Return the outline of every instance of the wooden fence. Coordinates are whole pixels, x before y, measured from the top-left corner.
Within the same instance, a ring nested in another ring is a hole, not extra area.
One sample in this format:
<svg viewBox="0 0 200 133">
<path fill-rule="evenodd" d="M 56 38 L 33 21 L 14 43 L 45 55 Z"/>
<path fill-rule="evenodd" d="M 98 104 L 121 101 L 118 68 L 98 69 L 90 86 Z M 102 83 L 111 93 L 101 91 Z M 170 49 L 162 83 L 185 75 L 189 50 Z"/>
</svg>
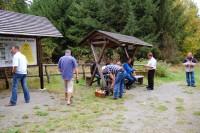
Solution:
<svg viewBox="0 0 200 133">
<path fill-rule="evenodd" d="M 57 66 L 59 65 L 55 64 L 43 64 L 43 67 L 44 71 L 43 76 L 46 76 L 47 80 L 47 83 L 50 83 L 50 80 L 51 76 L 56 76 L 60 75 L 60 71 L 59 73 Z M 10 68 L 0 68 L 0 79 L 4 79 L 5 80 L 6 88 L 9 88 L 9 78 L 12 78 L 12 71 L 11 73 L 12 69 Z M 84 64 L 79 64 L 79 74 L 82 75 L 83 79 L 86 79 L 86 76 L 91 76 L 90 67 L 93 64 L 89 63 L 82 63 Z M 39 77 L 38 66 L 29 66 L 28 68 L 28 72 L 27 77 Z M 146 73 L 144 69 L 136 69 L 137 70 L 136 72 L 140 74 Z M 142 64 L 137 64 L 133 66 L 136 67 L 141 67 L 143 68 L 144 65 Z M 36 73 L 38 74 L 35 74 Z"/>
</svg>

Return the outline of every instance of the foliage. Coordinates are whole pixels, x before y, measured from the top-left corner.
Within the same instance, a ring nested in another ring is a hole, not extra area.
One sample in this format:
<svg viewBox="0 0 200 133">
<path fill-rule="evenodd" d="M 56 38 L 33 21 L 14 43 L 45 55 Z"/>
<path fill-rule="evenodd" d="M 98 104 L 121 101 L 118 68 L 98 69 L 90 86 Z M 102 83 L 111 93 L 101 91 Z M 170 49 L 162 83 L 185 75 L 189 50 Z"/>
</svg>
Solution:
<svg viewBox="0 0 200 133">
<path fill-rule="evenodd" d="M 199 58 L 199 54 L 200 46 L 199 48 L 200 40 L 199 38 L 200 34 L 200 20 L 198 16 L 197 15 L 198 11 L 195 5 L 190 1 L 185 4 L 187 4 L 187 8 L 186 13 L 185 13 L 188 18 L 188 22 L 185 27 L 186 35 L 187 35 L 184 40 L 182 48 L 183 54 L 187 54 L 186 53 L 191 51 L 192 53 L 193 51 L 193 54 L 198 56 Z"/>
<path fill-rule="evenodd" d="M 168 77 L 169 75 L 169 67 L 170 65 L 165 62 L 160 61 L 160 63 L 159 61 L 157 65 L 156 76 L 163 77 Z"/>
<path fill-rule="evenodd" d="M 28 12 L 28 6 L 25 0 L 0 0 L 0 9 L 8 10 L 13 11 L 25 13 Z"/>
<path fill-rule="evenodd" d="M 197 8 L 191 0 L 142 0 L 144 1 L 138 0 L 84 0 L 34 0 L 29 9 L 23 0 L 11 0 L 7 1 L 1 0 L 0 5 L 2 9 L 18 11 L 19 12 L 26 12 L 28 8 L 30 14 L 32 14 L 47 17 L 58 29 L 64 37 L 50 40 L 46 40 L 43 42 L 45 51 L 45 57 L 53 57 L 53 61 L 56 62 L 63 53 L 65 49 L 72 48 L 78 58 L 89 53 L 84 51 L 79 43 L 85 35 L 95 29 L 99 29 L 121 33 L 134 36 L 144 40 L 154 45 L 153 51 L 155 52 L 157 58 L 170 62 L 178 62 L 186 52 L 191 51 L 198 56 L 199 46 L 198 48 L 200 29 L 200 19 L 197 15 Z M 147 51 L 146 49 L 144 54 L 142 50 L 138 54 L 139 58 L 144 56 Z M 87 54 L 86 58 L 89 58 Z"/>
</svg>

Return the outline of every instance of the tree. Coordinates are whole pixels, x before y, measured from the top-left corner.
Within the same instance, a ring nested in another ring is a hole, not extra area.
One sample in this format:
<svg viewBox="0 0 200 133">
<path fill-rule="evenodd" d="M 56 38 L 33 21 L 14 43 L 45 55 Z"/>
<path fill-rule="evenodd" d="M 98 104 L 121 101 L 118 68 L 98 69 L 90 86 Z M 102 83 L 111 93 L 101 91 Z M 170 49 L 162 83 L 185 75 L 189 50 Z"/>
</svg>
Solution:
<svg viewBox="0 0 200 133">
<path fill-rule="evenodd" d="M 0 0 L 0 9 L 13 11 L 18 12 L 24 13 L 28 12 L 28 6 L 25 0 Z"/>
<path fill-rule="evenodd" d="M 183 42 L 182 48 L 183 54 L 186 54 L 188 52 L 193 52 L 193 54 L 198 55 L 196 56 L 200 57 L 199 50 L 200 52 L 200 37 L 199 39 L 200 33 L 200 19 L 198 15 L 197 17 L 198 11 L 198 10 L 196 6 L 193 2 L 189 1 L 186 1 L 188 2 L 184 4 L 187 6 L 186 11 L 185 13 L 187 18 L 188 18 L 188 23 L 185 25 L 184 29 L 186 32 L 186 36 Z"/>
</svg>

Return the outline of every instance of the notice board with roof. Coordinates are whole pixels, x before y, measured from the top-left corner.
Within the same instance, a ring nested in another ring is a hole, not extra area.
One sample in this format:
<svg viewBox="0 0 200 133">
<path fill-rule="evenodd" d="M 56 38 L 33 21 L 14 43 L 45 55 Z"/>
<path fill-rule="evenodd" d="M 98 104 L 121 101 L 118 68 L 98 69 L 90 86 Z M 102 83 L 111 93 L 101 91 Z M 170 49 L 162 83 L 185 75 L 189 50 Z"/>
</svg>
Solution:
<svg viewBox="0 0 200 133">
<path fill-rule="evenodd" d="M 48 19 L 44 17 L 25 14 L 8 11 L 2 10 L 0 10 L 0 70 L 2 70 L 6 78 L 5 68 L 13 66 L 12 65 L 12 57 L 10 53 L 10 48 L 14 45 L 16 45 L 20 47 L 20 51 L 25 55 L 28 61 L 28 65 L 32 65 L 37 66 L 39 67 L 40 87 L 42 89 L 44 88 L 43 77 L 42 53 L 41 40 L 42 38 L 49 37 L 63 37 L 62 35 L 56 28 Z"/>
</svg>

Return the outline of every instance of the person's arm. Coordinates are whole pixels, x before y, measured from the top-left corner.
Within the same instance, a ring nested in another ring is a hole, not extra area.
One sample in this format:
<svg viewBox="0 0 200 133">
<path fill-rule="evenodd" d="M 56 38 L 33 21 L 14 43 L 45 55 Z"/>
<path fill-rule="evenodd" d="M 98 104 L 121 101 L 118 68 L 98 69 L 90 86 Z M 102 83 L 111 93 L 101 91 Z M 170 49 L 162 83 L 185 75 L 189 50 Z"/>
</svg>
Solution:
<svg viewBox="0 0 200 133">
<path fill-rule="evenodd" d="M 192 59 L 191 64 L 192 68 L 193 67 L 196 65 L 197 61 L 196 59 Z"/>
<path fill-rule="evenodd" d="M 189 64 L 187 60 L 186 59 L 183 61 L 183 65 L 187 67 Z"/>
<path fill-rule="evenodd" d="M 124 68 L 129 74 L 133 72 L 133 68 L 131 68 L 126 62 L 123 66 Z"/>
<path fill-rule="evenodd" d="M 76 74 L 76 80 L 78 83 L 78 77 L 79 73 L 78 68 L 78 64 L 75 58 L 74 58 L 73 62 L 75 74 Z"/>
<path fill-rule="evenodd" d="M 78 82 L 78 76 L 79 72 L 78 71 L 78 67 L 75 68 L 76 79 Z"/>
<path fill-rule="evenodd" d="M 19 65 L 18 59 L 15 55 L 13 58 L 13 62 L 12 60 L 13 64 L 12 63 L 13 68 L 12 66 L 12 72 L 13 74 L 16 73 L 17 66 Z"/>
<path fill-rule="evenodd" d="M 111 82 L 111 88 L 114 88 L 115 76 L 114 74 L 110 73 L 109 75 L 111 79 L 112 84 Z"/>
<path fill-rule="evenodd" d="M 143 66 L 148 70 L 149 70 L 153 68 L 151 65 L 151 61 L 147 61 L 149 62 L 145 65 Z"/>
</svg>

